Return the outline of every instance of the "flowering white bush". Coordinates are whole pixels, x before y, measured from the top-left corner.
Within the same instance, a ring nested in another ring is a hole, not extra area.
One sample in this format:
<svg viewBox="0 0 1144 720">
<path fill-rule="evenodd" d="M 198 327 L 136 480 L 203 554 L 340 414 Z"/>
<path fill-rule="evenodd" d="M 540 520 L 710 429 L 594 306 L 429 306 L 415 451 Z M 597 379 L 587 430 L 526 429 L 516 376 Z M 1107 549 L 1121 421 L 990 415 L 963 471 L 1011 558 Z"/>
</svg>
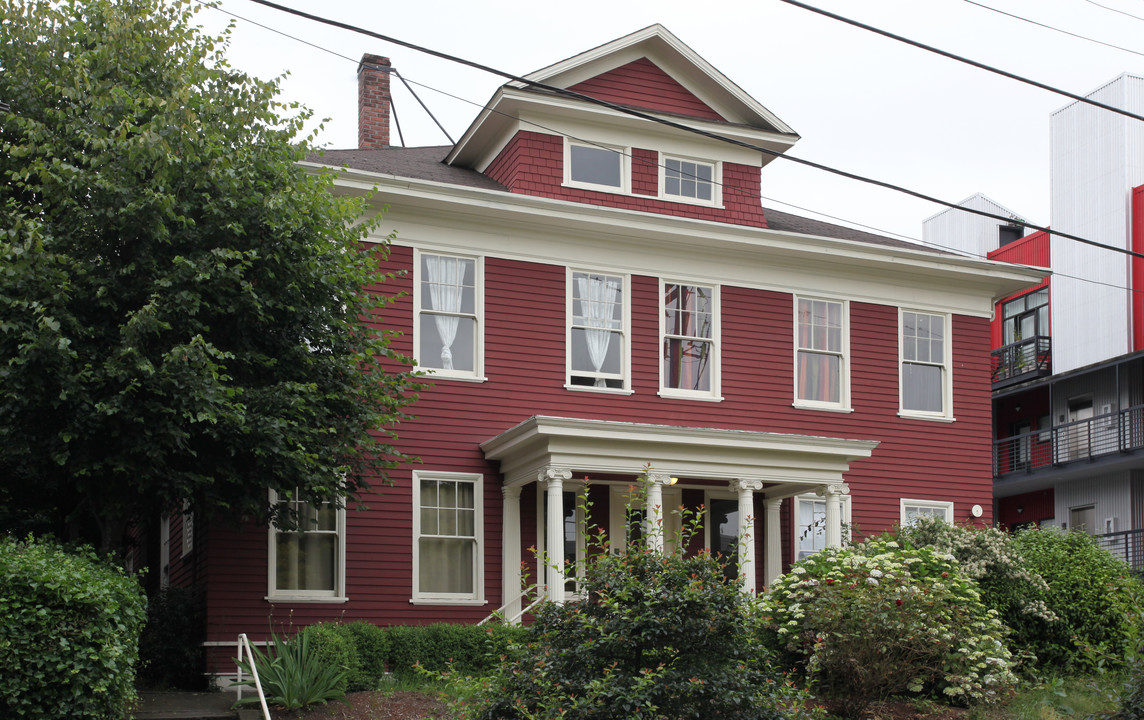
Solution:
<svg viewBox="0 0 1144 720">
<path fill-rule="evenodd" d="M 902 692 L 941 694 L 961 704 L 993 702 L 1008 693 L 1017 680 L 1012 671 L 1012 658 L 1004 642 L 1006 630 L 996 613 L 983 606 L 975 583 L 962 575 L 952 554 L 927 548 L 901 548 L 896 542 L 874 539 L 843 549 L 829 549 L 801 561 L 789 574 L 779 578 L 762 601 L 763 611 L 773 638 L 791 662 L 804 668 L 818 696 L 838 714 L 855 718 L 872 700 Z"/>
</svg>

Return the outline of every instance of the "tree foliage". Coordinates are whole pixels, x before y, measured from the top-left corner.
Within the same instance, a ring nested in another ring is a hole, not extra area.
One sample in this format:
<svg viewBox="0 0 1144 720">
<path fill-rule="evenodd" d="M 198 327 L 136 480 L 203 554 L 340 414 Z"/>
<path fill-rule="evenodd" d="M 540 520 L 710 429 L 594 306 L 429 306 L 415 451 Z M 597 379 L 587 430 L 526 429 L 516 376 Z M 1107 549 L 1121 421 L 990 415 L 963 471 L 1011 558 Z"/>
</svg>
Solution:
<svg viewBox="0 0 1144 720">
<path fill-rule="evenodd" d="M 417 388 L 406 366 L 369 319 L 385 302 L 366 288 L 383 280 L 376 263 L 387 245 L 361 245 L 374 224 L 361 221 L 362 199 L 333 196 L 330 177 L 298 167 L 313 137 L 298 142 L 308 111 L 276 101 L 278 84 L 250 78 L 226 64 L 227 35 L 206 37 L 192 24 L 195 10 L 189 0 L 0 0 L 0 98 L 12 108 L 0 116 L 0 478 L 0 523 L 20 521 L 57 531 L 63 521 L 94 521 L 105 548 L 117 543 L 126 520 L 177 508 L 186 500 L 204 515 L 263 518 L 272 515 L 267 488 L 312 502 L 352 500 L 402 458 L 391 445 L 392 430 Z"/>
</svg>

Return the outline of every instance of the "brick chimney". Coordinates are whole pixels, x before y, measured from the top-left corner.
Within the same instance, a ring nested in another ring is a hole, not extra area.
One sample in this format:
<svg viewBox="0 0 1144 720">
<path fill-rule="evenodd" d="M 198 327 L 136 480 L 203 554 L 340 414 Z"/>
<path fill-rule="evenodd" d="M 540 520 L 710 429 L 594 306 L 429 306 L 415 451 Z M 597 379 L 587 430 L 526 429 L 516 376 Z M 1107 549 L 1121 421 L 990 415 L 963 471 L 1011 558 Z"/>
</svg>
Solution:
<svg viewBox="0 0 1144 720">
<path fill-rule="evenodd" d="M 390 143 L 389 121 L 390 115 L 390 76 L 391 66 L 388 58 L 375 55 L 363 54 L 358 70 L 358 147 L 362 149 L 379 149 L 389 147 Z"/>
</svg>

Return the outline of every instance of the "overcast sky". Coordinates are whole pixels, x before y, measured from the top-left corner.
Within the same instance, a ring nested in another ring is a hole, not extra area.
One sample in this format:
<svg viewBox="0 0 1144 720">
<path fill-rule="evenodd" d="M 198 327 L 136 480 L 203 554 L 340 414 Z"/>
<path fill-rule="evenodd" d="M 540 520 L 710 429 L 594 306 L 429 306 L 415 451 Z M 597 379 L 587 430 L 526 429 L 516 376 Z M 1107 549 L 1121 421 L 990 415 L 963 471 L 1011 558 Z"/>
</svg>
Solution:
<svg viewBox="0 0 1144 720">
<path fill-rule="evenodd" d="M 283 4 L 521 75 L 659 22 L 802 136 L 789 154 L 956 202 L 980 191 L 1034 224 L 1049 224 L 1049 114 L 1070 102 L 1067 98 L 977 69 L 775 0 L 707 1 L 580 0 L 568 3 L 519 2 L 515 0 L 278 0 Z M 1097 0 L 980 0 L 986 6 L 1136 51 L 1115 50 L 1006 17 L 965 0 L 816 0 L 810 4 L 1061 89 L 1084 95 L 1123 72 L 1144 73 L 1144 33 L 1144 22 L 1096 5 Z M 504 79 L 359 34 L 314 23 L 243 0 L 222 0 L 220 9 L 202 9 L 197 20 L 212 33 L 224 28 L 231 13 L 318 45 L 321 50 L 237 19 L 229 56 L 231 64 L 263 79 L 290 72 L 283 84 L 283 98 L 301 102 L 327 121 L 318 142 L 334 149 L 356 146 L 356 62 L 365 52 L 387 56 L 406 79 L 427 86 L 414 88 L 452 136 L 458 138 Z M 821 213 L 920 240 L 922 221 L 943 207 L 777 159 L 762 171 L 763 204 L 806 216 Z M 448 140 L 396 81 L 393 92 L 406 146 L 448 144 Z M 1144 0 L 1098 0 L 1100 4 L 1144 18 Z"/>
</svg>

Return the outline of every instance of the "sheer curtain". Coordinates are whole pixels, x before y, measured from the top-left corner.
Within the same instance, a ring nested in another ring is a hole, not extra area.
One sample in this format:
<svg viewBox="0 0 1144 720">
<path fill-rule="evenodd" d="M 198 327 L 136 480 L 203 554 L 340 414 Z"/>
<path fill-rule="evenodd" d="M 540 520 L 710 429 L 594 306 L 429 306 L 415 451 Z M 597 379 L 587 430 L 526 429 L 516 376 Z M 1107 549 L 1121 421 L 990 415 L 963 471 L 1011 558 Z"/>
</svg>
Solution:
<svg viewBox="0 0 1144 720">
<path fill-rule="evenodd" d="M 609 347 L 615 330 L 619 329 L 619 320 L 614 317 L 614 309 L 618 304 L 622 288 L 617 280 L 596 276 L 585 275 L 577 278 L 578 290 L 583 312 L 586 329 L 585 333 L 589 355 L 595 372 L 601 372 L 607 357 Z M 607 387 L 606 379 L 596 378 L 595 387 Z"/>
<path fill-rule="evenodd" d="M 452 314 L 434 314 L 434 321 L 442 345 L 441 354 L 442 368 L 448 370 L 454 369 L 451 346 L 455 339 L 460 319 L 455 313 L 459 313 L 462 306 L 465 264 L 460 258 L 430 256 L 425 259 L 432 309 L 441 313 L 454 313 Z"/>
</svg>

